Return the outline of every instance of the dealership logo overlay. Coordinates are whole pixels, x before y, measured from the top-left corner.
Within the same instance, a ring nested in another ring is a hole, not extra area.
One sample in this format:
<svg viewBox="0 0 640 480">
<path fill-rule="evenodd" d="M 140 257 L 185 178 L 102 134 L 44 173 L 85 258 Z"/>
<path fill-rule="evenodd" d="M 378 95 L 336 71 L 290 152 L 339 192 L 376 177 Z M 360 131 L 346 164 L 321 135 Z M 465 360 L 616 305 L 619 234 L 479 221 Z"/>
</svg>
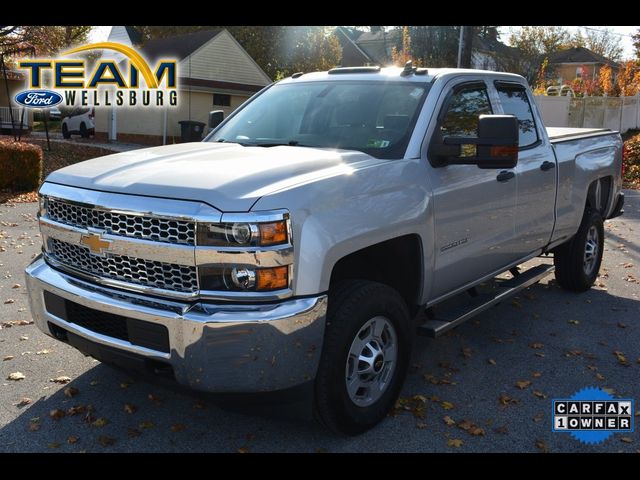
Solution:
<svg viewBox="0 0 640 480">
<path fill-rule="evenodd" d="M 595 444 L 603 442 L 614 433 L 629 433 L 634 431 L 634 403 L 632 399 L 618 399 L 601 389 L 590 387 L 579 391 L 568 399 L 552 399 L 552 410 L 553 432 L 569 432 L 575 438 L 587 444 Z"/>
<path fill-rule="evenodd" d="M 27 70 L 29 77 L 29 89 L 15 95 L 15 102 L 27 108 L 48 108 L 61 103 L 67 106 L 77 106 L 108 107 L 115 106 L 150 107 L 177 106 L 177 65 L 175 60 L 161 59 L 152 67 L 133 47 L 113 42 L 101 42 L 70 49 L 61 55 L 65 56 L 95 50 L 112 50 L 124 56 L 123 60 L 99 59 L 91 64 L 80 58 L 68 58 L 25 60 L 18 63 L 19 68 Z"/>
</svg>

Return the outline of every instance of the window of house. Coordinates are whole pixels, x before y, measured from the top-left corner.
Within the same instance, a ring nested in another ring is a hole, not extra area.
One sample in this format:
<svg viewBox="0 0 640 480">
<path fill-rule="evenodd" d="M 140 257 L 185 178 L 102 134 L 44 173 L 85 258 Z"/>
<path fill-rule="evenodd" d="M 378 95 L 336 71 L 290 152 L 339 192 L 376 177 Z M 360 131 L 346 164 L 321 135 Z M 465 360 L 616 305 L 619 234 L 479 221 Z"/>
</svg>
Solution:
<svg viewBox="0 0 640 480">
<path fill-rule="evenodd" d="M 447 110 L 441 123 L 440 130 L 443 137 L 452 136 L 468 136 L 477 137 L 478 133 L 479 116 L 482 114 L 491 114 L 492 110 L 486 88 L 482 85 L 474 85 L 465 88 L 453 94 L 448 105 Z"/>
<path fill-rule="evenodd" d="M 518 119 L 519 129 L 519 147 L 525 147 L 530 146 L 538 141 L 538 136 L 535 121 L 526 91 L 525 87 L 516 84 L 502 83 L 497 82 L 496 86 L 500 99 L 505 114 L 513 115 Z"/>
<path fill-rule="evenodd" d="M 583 74 L 583 67 L 580 66 L 576 68 L 576 79 L 581 79 Z"/>
<path fill-rule="evenodd" d="M 231 96 L 227 94 L 221 94 L 215 93 L 213 96 L 213 105 L 216 106 L 226 107 L 230 107 L 231 100 Z"/>
</svg>

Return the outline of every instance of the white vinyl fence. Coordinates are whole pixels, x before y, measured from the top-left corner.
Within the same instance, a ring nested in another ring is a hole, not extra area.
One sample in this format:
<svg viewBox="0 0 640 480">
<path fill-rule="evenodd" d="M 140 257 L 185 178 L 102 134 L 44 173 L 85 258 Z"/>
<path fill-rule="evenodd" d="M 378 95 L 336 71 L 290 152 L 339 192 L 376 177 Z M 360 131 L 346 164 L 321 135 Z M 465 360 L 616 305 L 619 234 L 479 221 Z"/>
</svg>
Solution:
<svg viewBox="0 0 640 480">
<path fill-rule="evenodd" d="M 564 96 L 534 96 L 546 126 L 555 127 L 600 128 L 608 128 L 623 133 L 631 129 L 640 129 L 640 96 L 622 97 L 585 97 L 581 98 Z"/>
</svg>

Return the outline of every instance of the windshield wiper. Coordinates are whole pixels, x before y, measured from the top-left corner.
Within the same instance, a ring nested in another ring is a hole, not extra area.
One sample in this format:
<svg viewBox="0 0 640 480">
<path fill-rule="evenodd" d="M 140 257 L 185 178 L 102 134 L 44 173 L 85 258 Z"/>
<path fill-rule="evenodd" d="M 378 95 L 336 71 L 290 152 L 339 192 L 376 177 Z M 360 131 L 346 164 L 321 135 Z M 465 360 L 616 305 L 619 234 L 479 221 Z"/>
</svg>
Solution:
<svg viewBox="0 0 640 480">
<path fill-rule="evenodd" d="M 299 143 L 299 142 L 294 140 L 291 140 L 287 142 L 277 142 L 251 143 L 247 145 L 254 146 L 264 147 L 283 146 L 296 146 L 305 147 L 309 145 L 305 145 Z"/>
</svg>

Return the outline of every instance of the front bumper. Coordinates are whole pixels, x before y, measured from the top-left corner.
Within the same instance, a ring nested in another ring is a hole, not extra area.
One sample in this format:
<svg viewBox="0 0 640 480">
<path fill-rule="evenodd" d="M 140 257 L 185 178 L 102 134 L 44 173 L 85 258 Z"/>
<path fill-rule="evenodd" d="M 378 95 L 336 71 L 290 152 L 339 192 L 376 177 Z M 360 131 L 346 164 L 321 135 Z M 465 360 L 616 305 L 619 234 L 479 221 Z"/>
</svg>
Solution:
<svg viewBox="0 0 640 480">
<path fill-rule="evenodd" d="M 262 392 L 282 390 L 306 383 L 314 378 L 318 366 L 324 333 L 327 299 L 325 295 L 309 298 L 295 299 L 273 304 L 247 305 L 238 304 L 186 303 L 129 293 L 89 283 L 54 269 L 39 257 L 26 268 L 26 277 L 33 317 L 38 328 L 53 337 L 50 324 L 84 340 L 94 347 L 117 351 L 159 364 L 169 365 L 177 382 L 193 389 L 210 392 Z M 169 353 L 157 351 L 98 333 L 58 317 L 47 311 L 44 298 L 45 291 L 88 308 L 133 319 L 164 325 L 168 329 Z M 84 349 L 90 353 L 95 349 Z"/>
</svg>

